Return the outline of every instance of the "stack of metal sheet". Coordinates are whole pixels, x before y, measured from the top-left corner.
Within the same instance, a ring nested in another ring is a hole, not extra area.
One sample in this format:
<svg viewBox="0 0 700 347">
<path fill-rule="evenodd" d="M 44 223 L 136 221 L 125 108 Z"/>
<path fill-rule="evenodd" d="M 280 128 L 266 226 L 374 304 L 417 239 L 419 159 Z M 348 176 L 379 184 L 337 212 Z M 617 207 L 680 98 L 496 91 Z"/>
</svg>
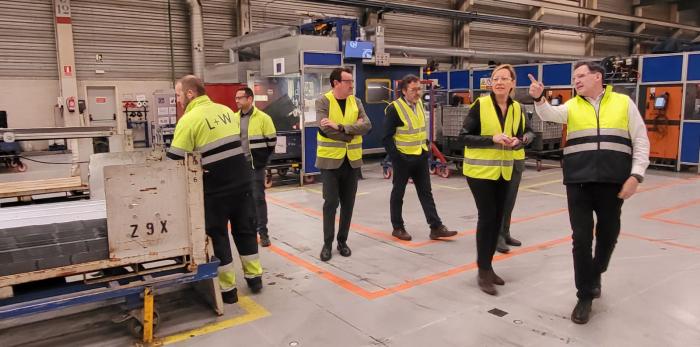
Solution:
<svg viewBox="0 0 700 347">
<path fill-rule="evenodd" d="M 104 201 L 80 201 L 76 202 L 25 206 L 0 209 L 0 276 L 23 273 L 94 261 L 108 259 L 107 227 Z"/>
</svg>

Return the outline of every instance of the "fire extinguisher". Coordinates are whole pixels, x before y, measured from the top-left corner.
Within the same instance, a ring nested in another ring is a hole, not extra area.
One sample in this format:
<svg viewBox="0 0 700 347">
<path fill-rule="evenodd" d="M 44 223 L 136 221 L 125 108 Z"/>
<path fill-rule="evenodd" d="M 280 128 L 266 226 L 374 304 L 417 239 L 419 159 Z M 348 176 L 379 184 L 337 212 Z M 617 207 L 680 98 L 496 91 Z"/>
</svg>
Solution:
<svg viewBox="0 0 700 347">
<path fill-rule="evenodd" d="M 71 112 L 75 112 L 76 108 L 76 102 L 75 97 L 68 97 L 66 100 L 66 106 L 68 111 Z"/>
</svg>

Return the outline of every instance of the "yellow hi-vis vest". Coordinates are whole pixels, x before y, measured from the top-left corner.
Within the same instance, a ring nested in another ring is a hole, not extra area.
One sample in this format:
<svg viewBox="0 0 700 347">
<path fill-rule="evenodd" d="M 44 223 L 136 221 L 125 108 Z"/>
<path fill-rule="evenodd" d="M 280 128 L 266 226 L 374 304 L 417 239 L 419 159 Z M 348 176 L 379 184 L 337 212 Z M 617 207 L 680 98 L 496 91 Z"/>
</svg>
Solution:
<svg viewBox="0 0 700 347">
<path fill-rule="evenodd" d="M 464 153 L 463 174 L 468 177 L 481 179 L 498 180 L 501 176 L 508 181 L 511 179 L 513 169 L 514 151 L 496 143 L 487 147 L 482 147 L 472 148 L 465 146 Z M 510 137 L 514 136 L 522 120 L 521 106 L 518 102 L 514 101 L 508 108 L 506 115 L 503 129 L 498 118 L 495 107 L 490 95 L 479 98 L 480 108 L 480 112 L 481 136 L 486 136 L 491 137 L 497 134 L 503 133 Z"/>
<path fill-rule="evenodd" d="M 628 128 L 629 118 L 628 113 L 629 99 L 626 95 L 613 92 L 612 87 L 608 86 L 602 99 L 597 114 L 592 104 L 579 95 L 567 102 L 567 144 L 563 151 L 564 157 L 564 183 L 581 183 L 590 182 L 623 183 L 629 178 L 632 162 L 632 143 Z"/>
<path fill-rule="evenodd" d="M 350 162 L 356 161 L 362 159 L 362 136 L 357 135 L 349 142 L 339 141 L 328 138 L 324 136 L 319 132 L 317 135 L 317 156 L 322 158 L 335 159 L 342 159 L 347 155 Z M 342 113 L 340 106 L 330 90 L 325 96 L 330 101 L 328 115 L 329 119 L 334 122 L 345 126 L 354 124 L 357 120 L 359 116 L 359 111 L 354 96 L 350 96 L 346 99 L 345 114 Z"/>
<path fill-rule="evenodd" d="M 395 135 L 393 137 L 398 150 L 404 154 L 413 155 L 421 155 L 423 150 L 428 151 L 426 142 L 427 136 L 424 111 L 422 103 L 420 99 L 416 105 L 416 112 L 401 98 L 392 102 L 398 114 L 404 125 L 400 127 L 397 127 Z"/>
</svg>

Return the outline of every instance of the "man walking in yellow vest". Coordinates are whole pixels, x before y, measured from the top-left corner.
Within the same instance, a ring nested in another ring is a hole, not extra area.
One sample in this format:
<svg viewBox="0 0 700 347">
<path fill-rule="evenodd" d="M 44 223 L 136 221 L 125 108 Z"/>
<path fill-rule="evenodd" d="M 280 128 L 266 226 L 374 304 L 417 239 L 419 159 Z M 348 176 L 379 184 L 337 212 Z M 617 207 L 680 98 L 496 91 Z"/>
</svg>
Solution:
<svg viewBox="0 0 700 347">
<path fill-rule="evenodd" d="M 335 214 L 340 204 L 340 219 L 337 238 L 338 243 L 337 248 L 342 256 L 348 257 L 352 254 L 347 242 L 357 188 L 358 172 L 363 163 L 362 158 L 362 138 L 371 128 L 371 124 L 362 104 L 354 95 L 354 83 L 352 70 L 345 68 L 337 68 L 332 71 L 330 78 L 331 90 L 318 98 L 315 106 L 320 125 L 317 137 L 317 157 L 315 165 L 321 171 L 323 186 L 323 221 L 324 243 L 320 256 L 321 261 L 330 261 L 333 240 L 335 235 Z"/>
<path fill-rule="evenodd" d="M 241 259 L 245 279 L 252 292 L 256 293 L 262 290 L 262 268 L 259 258 L 256 234 L 253 223 L 255 214 L 251 186 L 251 170 L 245 159 L 241 145 L 239 122 L 230 108 L 213 102 L 207 96 L 203 82 L 195 76 L 189 74 L 178 81 L 175 86 L 177 101 L 185 110 L 183 115 L 177 123 L 172 144 L 167 153 L 167 157 L 176 160 L 181 159 L 189 152 L 200 152 L 202 156 L 204 196 L 205 224 L 206 233 L 212 240 L 215 255 L 219 260 L 218 277 L 224 303 L 234 303 L 238 300 L 232 252 L 228 234 L 230 224 L 232 237 Z"/>
<path fill-rule="evenodd" d="M 271 246 L 267 226 L 267 206 L 265 198 L 265 185 L 266 167 L 270 156 L 274 151 L 276 143 L 276 129 L 270 116 L 254 106 L 254 94 L 251 88 L 246 87 L 236 91 L 235 100 L 239 111 L 236 116 L 240 123 L 241 133 L 241 142 L 244 154 L 253 172 L 253 185 L 252 190 L 255 203 L 256 219 L 256 229 L 260 237 L 260 246 L 265 247 Z"/>
<path fill-rule="evenodd" d="M 544 86 L 530 75 L 531 83 L 529 93 L 535 100 L 536 111 L 543 120 L 567 124 L 567 142 L 563 152 L 563 182 L 566 186 L 570 222 L 572 229 L 574 270 L 578 301 L 570 316 L 573 323 L 582 324 L 588 323 L 593 299 L 601 296 L 601 274 L 607 270 L 620 230 L 620 218 L 623 201 L 632 196 L 643 179 L 645 171 L 649 163 L 649 142 L 645 125 L 635 103 L 626 95 L 613 92 L 611 86 L 604 87 L 603 82 L 605 71 L 598 63 L 580 62 L 575 65 L 574 76 L 574 85 L 578 95 L 560 106 L 551 106 L 543 97 Z M 596 239 L 594 257 L 592 253 L 592 244 L 594 233 Z M 593 212 L 598 222 L 594 224 Z"/>
<path fill-rule="evenodd" d="M 421 98 L 422 89 L 419 78 L 414 75 L 407 75 L 401 80 L 400 87 L 403 96 L 391 103 L 385 110 L 385 130 L 383 140 L 384 146 L 392 161 L 393 173 L 393 186 L 390 199 L 390 212 L 393 229 L 392 235 L 399 239 L 407 241 L 412 239 L 411 235 L 406 231 L 402 214 L 403 199 L 409 178 L 413 179 L 421 205 L 430 228 L 430 239 L 455 236 L 458 232 L 448 230 L 443 224 L 437 212 L 431 189 L 429 165 L 426 119 Z"/>
</svg>

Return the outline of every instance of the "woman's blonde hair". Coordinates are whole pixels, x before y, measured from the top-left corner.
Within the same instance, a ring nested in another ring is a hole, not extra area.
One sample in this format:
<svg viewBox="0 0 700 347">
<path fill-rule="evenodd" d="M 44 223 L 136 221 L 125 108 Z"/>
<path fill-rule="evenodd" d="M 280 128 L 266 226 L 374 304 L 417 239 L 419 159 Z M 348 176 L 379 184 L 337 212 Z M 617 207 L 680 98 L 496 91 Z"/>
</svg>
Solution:
<svg viewBox="0 0 700 347">
<path fill-rule="evenodd" d="M 513 84 L 516 85 L 516 73 L 513 66 L 509 64 L 501 64 L 496 67 L 492 72 L 491 76 L 492 80 L 496 72 L 497 72 L 504 69 L 509 71 L 510 75 L 513 80 Z M 508 94 L 512 97 L 514 95 L 514 91 L 515 87 L 514 86 Z"/>
</svg>

